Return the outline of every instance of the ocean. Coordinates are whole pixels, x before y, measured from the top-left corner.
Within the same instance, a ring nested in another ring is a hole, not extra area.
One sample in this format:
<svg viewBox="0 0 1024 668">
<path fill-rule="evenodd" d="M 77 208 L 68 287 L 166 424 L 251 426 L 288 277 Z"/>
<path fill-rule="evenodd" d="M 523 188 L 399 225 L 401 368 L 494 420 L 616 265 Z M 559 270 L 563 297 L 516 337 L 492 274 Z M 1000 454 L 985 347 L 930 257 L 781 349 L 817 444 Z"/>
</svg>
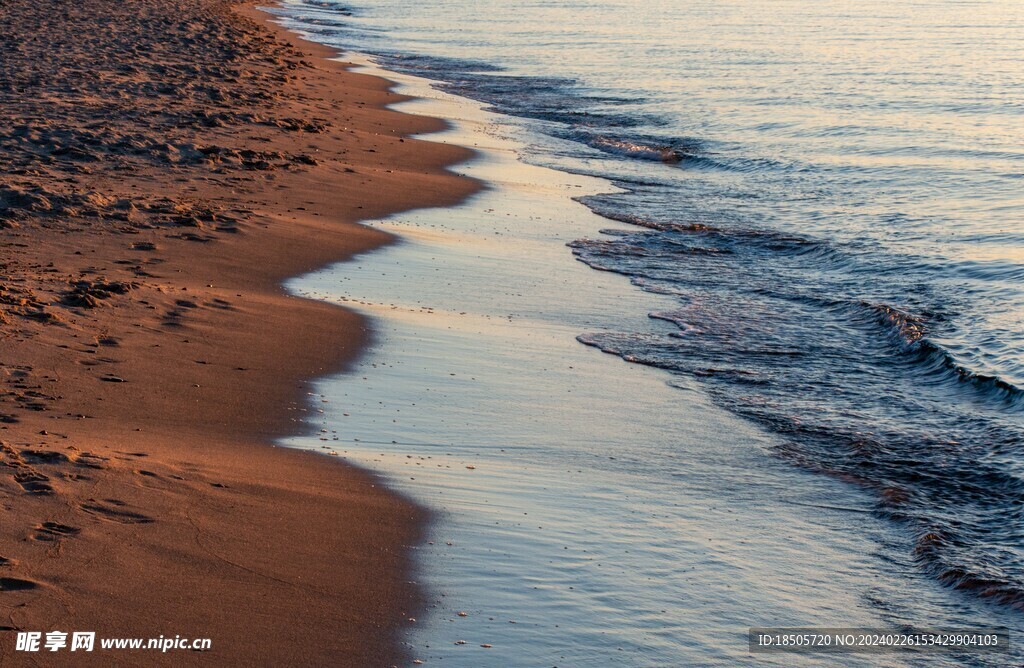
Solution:
<svg viewBox="0 0 1024 668">
<path fill-rule="evenodd" d="M 1024 5 L 1010 1 L 897 3 L 821 1 L 568 2 L 367 1 L 293 0 L 283 10 L 289 21 L 317 40 L 368 57 L 385 69 L 430 80 L 439 91 L 478 101 L 506 121 L 501 131 L 516 136 L 522 162 L 611 184 L 575 198 L 609 223 L 606 230 L 566 240 L 564 255 L 632 284 L 601 307 L 610 314 L 594 328 L 566 317 L 575 345 L 593 347 L 660 374 L 685 397 L 697 389 L 709 402 L 767 438 L 775 463 L 831 481 L 863 501 L 868 534 L 891 530 L 894 540 L 879 550 L 893 567 L 886 577 L 929 580 L 948 595 L 945 619 L 961 605 L 966 619 L 1004 622 L 1024 610 L 1024 539 L 1020 530 L 1024 484 L 1024 244 Z M 637 415 L 670 429 L 677 417 L 671 402 Z"/>
</svg>

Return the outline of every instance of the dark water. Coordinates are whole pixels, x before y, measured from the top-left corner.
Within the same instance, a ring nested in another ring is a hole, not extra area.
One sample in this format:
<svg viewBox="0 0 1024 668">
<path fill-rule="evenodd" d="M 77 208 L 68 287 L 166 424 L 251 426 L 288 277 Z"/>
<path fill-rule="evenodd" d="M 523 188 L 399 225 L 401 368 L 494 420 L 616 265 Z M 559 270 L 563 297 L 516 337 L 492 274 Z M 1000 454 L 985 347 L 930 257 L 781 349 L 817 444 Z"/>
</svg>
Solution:
<svg viewBox="0 0 1024 668">
<path fill-rule="evenodd" d="M 389 0 L 352 6 L 327 1 L 292 4 L 325 40 L 376 55 L 386 67 L 439 80 L 450 91 L 482 101 L 518 119 L 534 142 L 526 160 L 612 180 L 622 191 L 581 200 L 598 214 L 628 226 L 570 244 L 577 258 L 595 269 L 623 274 L 639 289 L 675 297 L 675 309 L 650 314 L 650 329 L 581 333 L 578 340 L 629 360 L 697 378 L 718 403 L 781 437 L 780 458 L 874 492 L 879 516 L 892 519 L 915 539 L 914 562 L 942 583 L 993 603 L 1024 610 L 1024 217 L 1024 5 L 1016 2 L 712 2 L 644 3 L 628 1 L 508 3 L 429 0 L 413 5 Z"/>
</svg>

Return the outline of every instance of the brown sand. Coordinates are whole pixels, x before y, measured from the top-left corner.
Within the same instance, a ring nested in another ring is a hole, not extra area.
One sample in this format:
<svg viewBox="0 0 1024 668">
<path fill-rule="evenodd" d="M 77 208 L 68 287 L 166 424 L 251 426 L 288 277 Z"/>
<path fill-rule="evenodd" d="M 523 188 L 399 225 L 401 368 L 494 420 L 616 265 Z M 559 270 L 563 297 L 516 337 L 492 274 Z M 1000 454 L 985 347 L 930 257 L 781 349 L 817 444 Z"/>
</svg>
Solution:
<svg viewBox="0 0 1024 668">
<path fill-rule="evenodd" d="M 409 580 L 409 546 L 421 540 L 424 511 L 383 488 L 373 476 L 329 457 L 272 447 L 273 439 L 305 430 L 301 419 L 318 409 L 307 395 L 310 379 L 344 369 L 369 337 L 362 319 L 337 307 L 285 295 L 281 280 L 385 243 L 388 237 L 354 222 L 414 207 L 455 203 L 478 187 L 442 168 L 469 156 L 465 149 L 402 137 L 442 127 L 441 122 L 382 109 L 400 99 L 383 79 L 352 73 L 325 59 L 332 53 L 263 23 L 264 14 L 222 0 L 5 0 L 0 6 L 0 165 L 0 664 L 192 665 L 389 665 L 407 660 L 396 635 L 421 604 Z M 212 652 L 14 653 L 14 631 L 95 631 L 100 637 L 210 637 Z"/>
</svg>

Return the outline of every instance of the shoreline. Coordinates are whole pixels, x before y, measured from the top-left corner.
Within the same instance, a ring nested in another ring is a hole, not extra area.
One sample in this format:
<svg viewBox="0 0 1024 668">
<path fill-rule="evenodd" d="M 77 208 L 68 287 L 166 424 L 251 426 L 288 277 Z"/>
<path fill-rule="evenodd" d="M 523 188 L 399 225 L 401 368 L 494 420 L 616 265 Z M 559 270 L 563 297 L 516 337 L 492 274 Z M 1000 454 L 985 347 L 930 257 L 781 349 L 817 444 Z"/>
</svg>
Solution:
<svg viewBox="0 0 1024 668">
<path fill-rule="evenodd" d="M 288 282 L 293 291 L 355 308 L 371 317 L 379 336 L 354 373 L 322 380 L 315 390 L 328 409 L 312 421 L 327 431 L 288 444 L 315 450 L 328 449 L 385 475 L 388 484 L 437 511 L 426 543 L 416 549 L 429 612 L 406 636 L 418 659 L 455 666 L 480 666 L 496 654 L 526 664 L 609 664 L 626 653 L 650 665 L 752 661 L 744 630 L 767 622 L 803 627 L 842 622 L 872 628 L 895 623 L 880 600 L 904 610 L 903 622 L 923 620 L 955 627 L 968 614 L 962 600 L 949 607 L 949 592 L 933 582 L 885 570 L 884 547 L 900 553 L 903 537 L 871 514 L 871 498 L 838 482 L 793 468 L 773 453 L 779 441 L 716 405 L 698 385 L 576 342 L 582 332 L 635 330 L 647 313 L 672 307 L 611 272 L 599 272 L 573 259 L 566 244 L 619 226 L 595 215 L 571 197 L 611 187 L 607 181 L 547 169 L 519 160 L 525 141 L 515 120 L 481 110 L 481 104 L 430 88 L 431 80 L 401 73 L 394 78 L 413 99 L 399 109 L 452 120 L 452 129 L 431 139 L 475 147 L 480 156 L 457 170 L 491 185 L 487 191 L 456 207 L 420 210 L 367 223 L 400 236 L 402 243 Z M 350 58 L 372 74 L 381 68 L 357 53 Z M 974 624 L 993 617 L 981 607 L 970 612 Z M 624 300 L 642 301 L 643 308 L 621 309 Z M 946 612 L 933 618 L 918 612 L 923 607 Z"/>
<path fill-rule="evenodd" d="M 348 368 L 369 340 L 365 320 L 351 311 L 287 295 L 283 280 L 386 244 L 391 238 L 356 222 L 414 208 L 454 204 L 476 191 L 478 184 L 445 169 L 473 155 L 471 150 L 407 138 L 443 128 L 444 122 L 385 109 L 401 99 L 385 79 L 347 71 L 332 49 L 301 39 L 249 4 L 212 2 L 144 3 L 146 11 L 162 17 L 175 44 L 221 50 L 244 63 L 211 83 L 214 100 L 245 92 L 244 106 L 278 118 L 208 117 L 204 129 L 154 128 L 137 153 L 120 147 L 141 137 L 131 120 L 109 115 L 109 106 L 150 104 L 159 115 L 167 101 L 113 96 L 80 113 L 57 100 L 59 129 L 33 119 L 30 102 L 22 115 L 33 145 L 20 154 L 16 136 L 2 138 L 26 168 L 3 183 L 5 211 L 13 211 L 4 240 L 22 254 L 5 269 L 4 292 L 27 296 L 5 301 L 3 465 L 0 488 L 6 512 L 1 547 L 0 661 L 15 661 L 12 630 L 82 630 L 109 637 L 181 636 L 213 639 L 211 653 L 144 654 L 153 663 L 241 665 L 273 657 L 316 664 L 389 665 L 406 656 L 396 639 L 404 620 L 421 605 L 406 548 L 421 537 L 427 512 L 382 486 L 374 473 L 309 453 L 269 445 L 298 431 L 297 416 L 316 410 L 307 394 L 313 380 Z M 96 3 L 109 17 L 70 12 L 62 20 L 122 22 L 104 46 L 85 30 L 78 44 L 58 43 L 56 86 L 73 99 L 70 66 L 92 59 L 91 47 L 123 59 L 146 26 L 109 3 Z M 179 73 L 153 52 L 121 84 L 116 69 L 106 70 L 89 102 L 102 97 L 109 79 L 138 94 L 156 71 L 163 82 Z M 94 160 L 64 159 L 68 130 L 89 134 L 100 155 Z M 182 63 L 173 103 L 207 110 Z M 23 3 L 9 10 L 10 21 L 38 19 L 42 10 Z M 237 148 L 259 154 L 236 170 Z M 118 655 L 97 653 L 82 662 L 108 662 Z M 202 152 L 231 140 L 231 151 Z M 176 222 L 165 222 L 167 193 Z M 33 67 L 27 55 L 11 67 Z M 100 134 L 82 121 L 107 126 Z M 212 22 L 197 29 L 188 19 Z M 285 90 L 266 90 L 276 80 Z"/>
</svg>

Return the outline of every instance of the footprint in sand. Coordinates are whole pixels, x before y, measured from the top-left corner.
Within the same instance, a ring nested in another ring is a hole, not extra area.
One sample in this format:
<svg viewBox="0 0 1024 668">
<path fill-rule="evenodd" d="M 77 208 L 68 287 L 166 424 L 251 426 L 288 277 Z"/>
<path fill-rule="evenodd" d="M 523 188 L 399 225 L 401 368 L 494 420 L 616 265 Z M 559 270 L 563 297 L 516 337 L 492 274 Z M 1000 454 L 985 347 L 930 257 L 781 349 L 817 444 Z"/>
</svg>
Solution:
<svg viewBox="0 0 1024 668">
<path fill-rule="evenodd" d="M 89 452 L 80 452 L 75 459 L 75 462 L 78 466 L 95 469 L 105 469 L 109 468 L 104 462 L 109 461 L 109 458 Z"/>
<path fill-rule="evenodd" d="M 32 581 L 18 578 L 0 577 L 0 593 L 31 590 L 37 588 L 39 584 Z"/>
<path fill-rule="evenodd" d="M 54 522 L 49 521 L 36 526 L 33 538 L 40 541 L 56 541 L 65 538 L 76 536 L 82 531 L 78 528 Z"/>
<path fill-rule="evenodd" d="M 24 491 L 30 494 L 41 495 L 50 495 L 55 493 L 53 486 L 49 484 L 50 477 L 30 469 L 18 472 L 14 476 L 15 481 L 21 486 Z"/>
<path fill-rule="evenodd" d="M 217 309 L 226 310 L 236 310 L 230 301 L 218 298 L 214 298 L 211 302 L 207 302 L 207 305 Z"/>
<path fill-rule="evenodd" d="M 128 510 L 123 508 L 124 502 L 112 499 L 101 501 L 91 499 L 84 503 L 80 504 L 80 508 L 85 512 L 104 520 L 124 524 L 138 524 L 153 523 L 154 519 L 146 515 Z"/>
<path fill-rule="evenodd" d="M 48 495 L 56 492 L 50 482 L 50 478 L 27 463 L 25 459 L 26 454 L 29 458 L 37 457 L 41 454 L 30 450 L 18 450 L 6 444 L 0 444 L 0 451 L 4 456 L 4 460 L 7 466 L 14 469 L 12 476 L 14 480 L 26 493 L 40 495 Z"/>
<path fill-rule="evenodd" d="M 59 464 L 68 463 L 73 461 L 71 457 L 64 453 L 53 451 L 24 449 L 21 452 L 22 456 L 37 463 L 52 464 Z"/>
</svg>

